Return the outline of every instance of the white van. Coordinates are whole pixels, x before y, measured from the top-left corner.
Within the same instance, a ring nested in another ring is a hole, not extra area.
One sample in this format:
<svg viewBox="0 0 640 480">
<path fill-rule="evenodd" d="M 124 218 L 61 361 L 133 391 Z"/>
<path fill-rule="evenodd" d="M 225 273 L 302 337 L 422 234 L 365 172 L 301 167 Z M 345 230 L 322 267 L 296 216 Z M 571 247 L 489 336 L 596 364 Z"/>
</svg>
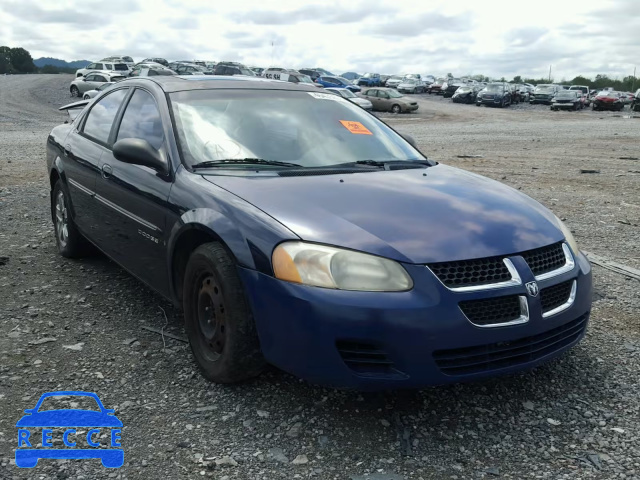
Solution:
<svg viewBox="0 0 640 480">
<path fill-rule="evenodd" d="M 310 77 L 293 70 L 286 70 L 280 71 L 268 70 L 263 73 L 263 76 L 269 79 L 277 80 L 282 81 L 294 83 L 301 83 L 310 84 L 316 86 L 320 86 L 312 81 Z"/>
</svg>

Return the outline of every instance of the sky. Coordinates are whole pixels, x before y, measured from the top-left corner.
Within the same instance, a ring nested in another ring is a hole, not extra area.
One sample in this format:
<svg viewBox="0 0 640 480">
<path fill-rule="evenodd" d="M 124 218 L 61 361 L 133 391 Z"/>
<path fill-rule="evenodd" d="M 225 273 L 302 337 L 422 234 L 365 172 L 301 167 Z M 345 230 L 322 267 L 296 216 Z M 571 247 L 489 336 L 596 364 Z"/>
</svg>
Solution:
<svg viewBox="0 0 640 480">
<path fill-rule="evenodd" d="M 0 0 L 0 45 L 25 48 L 36 58 L 44 56 L 72 60 L 84 59 L 94 61 L 110 55 L 130 55 L 137 61 L 147 57 L 163 57 L 169 60 L 239 61 L 250 66 L 279 66 L 287 68 L 321 67 L 338 74 L 349 71 L 389 74 L 416 73 L 440 76 L 450 72 L 457 76 L 482 74 L 494 78 L 520 76 L 537 78 L 551 75 L 555 81 L 569 80 L 578 75 L 594 76 L 601 73 L 620 78 L 633 74 L 635 64 L 640 63 L 640 0 L 533 0 L 529 1 L 475 0 L 382 1 L 248 0 L 235 1 L 199 0 Z"/>
</svg>

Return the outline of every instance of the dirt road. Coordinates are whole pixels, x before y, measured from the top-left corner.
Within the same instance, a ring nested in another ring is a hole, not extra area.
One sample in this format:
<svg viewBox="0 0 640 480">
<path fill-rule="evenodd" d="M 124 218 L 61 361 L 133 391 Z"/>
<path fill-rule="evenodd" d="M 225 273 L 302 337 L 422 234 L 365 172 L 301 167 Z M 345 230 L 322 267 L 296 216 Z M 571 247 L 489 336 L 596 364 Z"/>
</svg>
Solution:
<svg viewBox="0 0 640 480">
<path fill-rule="evenodd" d="M 336 479 L 599 478 L 639 478 L 640 466 L 640 282 L 594 266 L 596 296 L 586 340 L 561 359 L 529 373 L 477 383 L 407 392 L 364 394 L 319 388 L 273 369 L 254 381 L 233 387 L 209 384 L 199 376 L 186 343 L 143 329 L 149 326 L 183 338 L 181 314 L 103 256 L 73 262 L 57 255 L 50 218 L 43 150 L 49 129 L 66 118 L 55 109 L 68 101 L 70 76 L 0 76 L 0 478 L 95 478 Z M 449 100 L 420 95 L 417 115 L 379 115 L 397 129 L 412 134 L 428 157 L 498 179 L 536 198 L 566 220 L 584 249 L 640 269 L 640 162 L 619 157 L 640 157 L 640 119 L 588 111 L 551 113 L 544 107 L 519 106 L 502 110 L 452 104 Z M 32 471 L 17 469 L 12 460 L 17 442 L 16 420 L 46 391 L 64 389 L 98 392 L 107 408 L 114 408 L 123 423 L 124 468 L 106 471 L 97 461 L 43 461 Z M 601 173 L 579 173 L 582 168 Z"/>
</svg>

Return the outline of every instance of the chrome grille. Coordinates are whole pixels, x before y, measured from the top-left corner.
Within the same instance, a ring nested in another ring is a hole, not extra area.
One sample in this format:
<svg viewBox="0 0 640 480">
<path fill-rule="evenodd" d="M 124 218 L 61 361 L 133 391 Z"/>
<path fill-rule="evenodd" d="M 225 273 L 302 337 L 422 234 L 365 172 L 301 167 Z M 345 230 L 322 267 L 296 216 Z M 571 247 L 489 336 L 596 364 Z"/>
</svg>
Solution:
<svg viewBox="0 0 640 480">
<path fill-rule="evenodd" d="M 481 326 L 501 324 L 512 322 L 519 319 L 522 316 L 520 299 L 518 295 L 505 296 L 475 300 L 463 301 L 459 303 L 459 307 L 468 319 L 474 324 Z"/>
<path fill-rule="evenodd" d="M 566 259 L 564 251 L 562 247 L 562 241 L 548 246 L 524 252 L 520 254 L 525 260 L 535 276 L 543 274 L 560 268 L 565 265 Z"/>
<path fill-rule="evenodd" d="M 431 264 L 429 267 L 445 286 L 452 288 L 469 286 L 488 285 L 510 280 L 512 278 L 508 268 L 501 257 L 492 257 L 488 258 Z"/>
</svg>

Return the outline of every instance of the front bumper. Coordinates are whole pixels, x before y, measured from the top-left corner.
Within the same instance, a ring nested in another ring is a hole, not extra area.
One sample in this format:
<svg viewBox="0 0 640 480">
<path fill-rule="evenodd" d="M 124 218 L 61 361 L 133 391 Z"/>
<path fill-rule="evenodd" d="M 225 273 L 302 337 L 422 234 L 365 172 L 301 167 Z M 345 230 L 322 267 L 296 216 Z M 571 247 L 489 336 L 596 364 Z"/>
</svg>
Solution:
<svg viewBox="0 0 640 480">
<path fill-rule="evenodd" d="M 502 102 L 504 97 L 484 98 L 478 97 L 475 102 L 479 105 L 493 106 L 497 106 L 501 105 Z"/>
<path fill-rule="evenodd" d="M 521 273 L 523 284 L 505 289 L 463 293 L 452 292 L 439 282 L 432 272 L 424 266 L 404 265 L 415 282 L 412 291 L 392 293 L 352 292 L 310 287 L 284 282 L 252 270 L 239 268 L 257 326 L 263 353 L 269 362 L 286 371 L 312 382 L 336 387 L 369 390 L 409 388 L 468 381 L 529 369 L 558 356 L 579 342 L 584 335 L 590 312 L 592 289 L 590 264 L 583 255 L 577 255 L 575 267 L 570 272 L 539 282 L 540 289 L 575 278 L 577 286 L 575 300 L 569 308 L 551 317 L 543 318 L 539 297 L 528 297 L 529 321 L 518 325 L 484 328 L 473 325 L 464 315 L 457 304 L 463 300 L 485 298 L 517 293 L 526 296 L 525 284 L 534 278 L 525 265 Z M 512 356 L 480 365 L 478 370 L 460 374 L 449 374 L 442 362 L 443 356 L 465 358 L 465 351 L 482 351 L 487 357 L 491 350 L 514 352 Z M 361 349 L 361 363 L 352 361 Z M 573 336 L 567 336 L 570 328 Z"/>
</svg>

